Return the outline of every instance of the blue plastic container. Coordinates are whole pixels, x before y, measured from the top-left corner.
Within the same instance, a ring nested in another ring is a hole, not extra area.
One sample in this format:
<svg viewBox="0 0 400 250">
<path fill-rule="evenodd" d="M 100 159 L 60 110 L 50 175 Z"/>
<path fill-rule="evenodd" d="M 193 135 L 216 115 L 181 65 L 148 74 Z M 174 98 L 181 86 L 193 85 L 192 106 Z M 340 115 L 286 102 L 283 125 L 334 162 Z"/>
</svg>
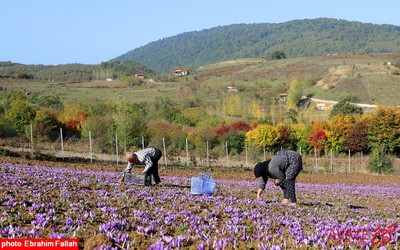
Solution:
<svg viewBox="0 0 400 250">
<path fill-rule="evenodd" d="M 191 180 L 191 194 L 199 195 L 204 194 L 209 195 L 213 195 L 216 189 L 216 182 L 212 179 L 211 174 L 201 173 L 199 173 L 197 177 L 193 177 Z"/>
</svg>

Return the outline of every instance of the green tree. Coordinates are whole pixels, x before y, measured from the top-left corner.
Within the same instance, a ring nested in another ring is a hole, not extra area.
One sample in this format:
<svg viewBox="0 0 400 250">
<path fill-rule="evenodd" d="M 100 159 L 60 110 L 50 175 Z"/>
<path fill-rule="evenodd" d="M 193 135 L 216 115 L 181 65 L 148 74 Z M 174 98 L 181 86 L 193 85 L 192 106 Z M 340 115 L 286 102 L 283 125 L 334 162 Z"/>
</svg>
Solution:
<svg viewBox="0 0 400 250">
<path fill-rule="evenodd" d="M 31 95 L 30 95 L 28 99 L 33 103 L 39 106 L 40 107 L 47 108 L 51 108 L 57 110 L 61 110 L 63 107 L 63 105 L 59 98 L 55 96 L 45 95 L 36 93 Z"/>
<path fill-rule="evenodd" d="M 232 131 L 228 133 L 226 137 L 226 142 L 228 143 L 228 147 L 230 151 L 231 154 L 239 154 L 244 151 L 245 145 L 245 136 L 243 132 L 236 132 Z"/>
<path fill-rule="evenodd" d="M 275 60 L 284 59 L 286 58 L 286 56 L 284 52 L 282 51 L 274 51 L 271 55 L 271 59 Z"/>
<path fill-rule="evenodd" d="M 356 114 L 363 114 L 363 109 L 355 104 L 359 101 L 358 97 L 352 96 L 347 96 L 334 105 L 331 111 L 330 116 L 333 117 L 336 115 Z"/>
<path fill-rule="evenodd" d="M 193 125 L 190 119 L 186 118 L 182 113 L 177 107 L 178 104 L 174 103 L 174 102 L 171 98 L 167 97 L 163 98 L 156 98 L 154 102 L 151 106 L 151 108 L 148 114 L 150 118 L 155 119 L 164 119 L 169 122 L 173 122 L 175 121 L 182 125 Z"/>
<path fill-rule="evenodd" d="M 298 120 L 297 121 L 298 112 L 294 109 L 289 109 L 286 114 L 287 114 L 287 115 L 291 121 L 292 124 L 297 124 Z"/>
<path fill-rule="evenodd" d="M 8 119 L 4 114 L 0 114 L 0 138 L 4 138 L 11 137 L 16 135 L 16 131 L 13 129 L 11 123 Z"/>
<path fill-rule="evenodd" d="M 16 99 L 11 102 L 10 107 L 6 114 L 7 119 L 11 122 L 13 129 L 19 133 L 24 133 L 25 131 L 25 126 L 27 126 L 31 124 L 35 118 L 37 110 L 38 110 L 36 106 L 35 106 L 31 103 L 25 100 L 21 99 Z"/>
<path fill-rule="evenodd" d="M 393 165 L 392 160 L 386 155 L 384 147 L 380 146 L 380 147 L 375 148 L 372 150 L 372 154 L 370 158 L 369 165 L 370 171 L 380 174 L 385 174 L 392 173 L 393 171 Z"/>
<path fill-rule="evenodd" d="M 311 137 L 309 136 L 311 128 L 307 125 L 300 123 L 302 124 L 295 124 L 291 125 L 291 127 L 290 140 L 294 142 L 292 143 L 295 144 L 297 150 L 301 149 L 301 151 L 305 152 L 309 152 L 312 150 L 311 143 Z"/>
<path fill-rule="evenodd" d="M 287 107 L 289 110 L 292 109 L 297 109 L 297 106 L 298 102 L 302 96 L 303 94 L 302 88 L 300 80 L 296 78 L 296 79 L 291 80 L 289 84 L 289 88 L 287 92 Z"/>
<path fill-rule="evenodd" d="M 142 136 L 145 140 L 145 143 L 148 143 L 149 139 L 146 127 L 146 121 L 145 119 L 147 112 L 142 104 L 129 104 L 124 101 L 123 98 L 119 98 L 114 101 L 114 109 L 113 118 L 115 122 L 116 130 L 119 140 L 122 145 L 125 150 L 129 150 L 133 148 L 140 148 L 142 143 Z"/>
<path fill-rule="evenodd" d="M 104 116 L 92 115 L 87 118 L 82 124 L 81 130 L 81 134 L 82 138 L 89 138 L 89 131 L 91 136 L 94 148 L 98 149 L 103 153 L 115 153 L 115 128 L 113 119 L 109 116 Z"/>
<path fill-rule="evenodd" d="M 40 140 L 47 140 L 54 141 L 58 138 L 60 134 L 61 122 L 59 122 L 55 116 L 51 111 L 47 110 L 38 110 L 36 114 L 36 116 L 33 122 L 33 128 Z"/>
</svg>

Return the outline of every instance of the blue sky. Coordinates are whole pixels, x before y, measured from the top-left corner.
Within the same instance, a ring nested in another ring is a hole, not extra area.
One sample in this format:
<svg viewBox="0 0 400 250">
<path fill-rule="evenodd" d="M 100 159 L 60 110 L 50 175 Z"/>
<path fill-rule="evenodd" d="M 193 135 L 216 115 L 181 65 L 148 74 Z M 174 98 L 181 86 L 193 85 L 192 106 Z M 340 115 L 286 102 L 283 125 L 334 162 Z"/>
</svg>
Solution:
<svg viewBox="0 0 400 250">
<path fill-rule="evenodd" d="M 191 31 L 198 31 L 219 26 L 242 23 L 280 23 L 297 19 L 310 19 L 324 17 L 378 24 L 391 24 L 400 26 L 399 12 L 400 8 L 400 0 L 373 1 L 369 0 L 337 0 L 333 1 L 315 0 L 282 0 L 278 1 L 258 0 L 208 0 L 194 1 L 172 0 L 147 0 L 143 1 L 127 0 L 0 0 L 1 11 L 0 32 L 0 61 L 9 61 L 26 64 L 36 64 L 53 65 L 71 63 L 96 64 L 112 59 L 129 51 L 160 39 Z"/>
</svg>

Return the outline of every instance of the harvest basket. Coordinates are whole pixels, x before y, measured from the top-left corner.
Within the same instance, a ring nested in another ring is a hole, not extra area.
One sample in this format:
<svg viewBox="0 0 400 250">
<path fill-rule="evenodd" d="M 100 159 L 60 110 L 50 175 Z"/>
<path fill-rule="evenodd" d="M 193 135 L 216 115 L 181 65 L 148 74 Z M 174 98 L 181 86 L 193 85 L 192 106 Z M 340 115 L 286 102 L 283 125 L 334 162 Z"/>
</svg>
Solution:
<svg viewBox="0 0 400 250">
<path fill-rule="evenodd" d="M 124 173 L 124 183 L 129 183 L 135 185 L 147 186 L 151 186 L 152 179 L 150 174 L 150 176 L 148 176 L 139 174 L 129 173 Z"/>
</svg>

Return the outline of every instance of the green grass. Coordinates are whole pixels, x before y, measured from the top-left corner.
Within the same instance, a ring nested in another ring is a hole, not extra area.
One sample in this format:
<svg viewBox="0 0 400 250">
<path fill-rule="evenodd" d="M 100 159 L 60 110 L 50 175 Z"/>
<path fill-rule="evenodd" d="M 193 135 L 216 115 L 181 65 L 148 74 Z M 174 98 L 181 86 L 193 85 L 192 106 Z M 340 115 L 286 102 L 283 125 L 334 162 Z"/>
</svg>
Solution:
<svg viewBox="0 0 400 250">
<path fill-rule="evenodd" d="M 15 81 L 4 82 L 0 78 L 0 86 L 9 89 L 22 90 L 26 92 L 57 96 L 63 101 L 94 101 L 98 100 L 105 101 L 112 101 L 116 99 L 121 99 L 131 102 L 150 102 L 159 97 L 168 97 L 178 102 L 187 97 L 193 96 L 208 103 L 215 103 L 228 95 L 226 85 L 229 81 L 241 90 L 237 94 L 252 98 L 261 98 L 268 102 L 281 92 L 286 92 L 289 86 L 290 81 L 295 78 L 304 79 L 310 77 L 323 83 L 305 87 L 304 94 L 312 94 L 316 98 L 339 101 L 342 97 L 349 95 L 358 96 L 363 103 L 393 106 L 400 105 L 400 76 L 391 74 L 391 68 L 384 64 L 390 61 L 394 62 L 400 60 L 400 55 L 382 55 L 347 55 L 294 58 L 279 60 L 268 60 L 260 58 L 248 59 L 238 59 L 205 66 L 193 71 L 190 75 L 184 77 L 176 78 L 176 82 L 158 82 L 158 84 L 144 84 L 138 87 L 130 88 L 123 85 L 113 88 L 107 88 L 107 83 L 103 82 L 96 87 L 86 88 L 72 84 L 64 84 L 51 82 Z"/>
<path fill-rule="evenodd" d="M 113 88 L 89 88 L 75 87 L 71 85 L 56 84 L 50 83 L 20 81 L 22 82 L 15 82 L 7 85 L 7 89 L 11 89 L 33 93 L 39 93 L 43 95 L 58 96 L 62 102 L 89 100 L 90 101 L 96 101 L 94 100 L 108 101 L 120 98 L 132 103 L 144 102 L 145 101 L 150 102 L 159 97 L 163 97 L 167 96 L 174 100 L 178 100 L 182 99 L 182 95 L 179 90 L 179 84 L 175 83 L 159 84 L 149 88 L 149 85 L 143 85 L 139 87 Z"/>
</svg>

